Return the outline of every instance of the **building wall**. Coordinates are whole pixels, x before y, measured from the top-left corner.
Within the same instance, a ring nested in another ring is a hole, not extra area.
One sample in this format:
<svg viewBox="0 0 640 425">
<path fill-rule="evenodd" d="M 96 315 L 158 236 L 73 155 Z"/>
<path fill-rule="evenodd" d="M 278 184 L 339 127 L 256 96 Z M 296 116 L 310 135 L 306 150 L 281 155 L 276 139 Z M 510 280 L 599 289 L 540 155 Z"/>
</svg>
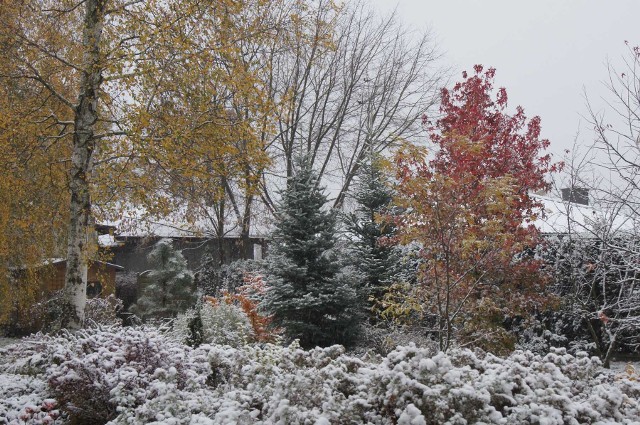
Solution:
<svg viewBox="0 0 640 425">
<path fill-rule="evenodd" d="M 33 301 L 36 304 L 52 298 L 53 293 L 63 289 L 65 280 L 66 266 L 66 262 L 60 262 L 47 267 L 41 267 L 35 271 L 39 289 L 35 294 Z M 40 330 L 46 325 L 46 311 L 40 311 L 41 316 L 36 314 L 35 317 L 31 307 L 27 307 L 20 309 L 16 309 L 10 322 L 3 331 L 9 334 L 21 336 Z M 99 283 L 100 296 L 105 297 L 115 293 L 116 281 L 116 268 L 103 263 L 93 262 L 88 271 L 88 283 Z M 28 284 L 23 278 L 24 277 L 18 277 L 24 284 Z"/>
<path fill-rule="evenodd" d="M 161 238 L 157 237 L 130 237 L 119 239 L 121 246 L 111 248 L 112 258 L 111 262 L 120 266 L 124 267 L 124 271 L 116 274 L 116 296 L 122 300 L 125 310 L 137 301 L 138 293 L 138 278 L 140 273 L 152 269 L 146 257 L 152 250 L 154 246 Z M 195 272 L 201 267 L 205 254 L 210 253 L 216 261 L 220 261 L 224 264 L 243 259 L 255 259 L 256 254 L 264 257 L 267 249 L 265 240 L 261 238 L 251 238 L 248 244 L 243 251 L 238 238 L 226 238 L 221 241 L 201 238 L 173 238 L 173 244 L 176 249 L 181 250 L 188 263 L 189 269 Z"/>
<path fill-rule="evenodd" d="M 116 269 L 103 263 L 94 262 L 89 268 L 87 282 L 100 282 L 102 289 L 101 296 L 107 296 L 115 293 Z M 64 288 L 66 268 L 66 263 L 63 262 L 54 264 L 53 270 L 48 270 L 44 269 L 41 273 L 41 280 L 43 289 L 45 293 L 50 293 Z"/>
<path fill-rule="evenodd" d="M 181 250 L 188 263 L 189 269 L 195 271 L 201 266 L 204 256 L 210 252 L 214 259 L 224 264 L 243 259 L 254 259 L 254 252 L 265 252 L 265 240 L 258 238 L 251 238 L 248 246 L 243 250 L 238 238 L 226 238 L 221 241 L 201 238 L 174 238 L 173 242 L 175 249 Z M 113 263 L 123 267 L 127 273 L 140 273 L 152 268 L 147 260 L 147 256 L 152 250 L 154 246 L 161 238 L 147 238 L 134 237 L 121 240 L 122 246 L 111 248 L 112 258 Z M 261 249 L 253 250 L 256 243 Z M 222 252 L 222 259 L 219 257 Z"/>
</svg>

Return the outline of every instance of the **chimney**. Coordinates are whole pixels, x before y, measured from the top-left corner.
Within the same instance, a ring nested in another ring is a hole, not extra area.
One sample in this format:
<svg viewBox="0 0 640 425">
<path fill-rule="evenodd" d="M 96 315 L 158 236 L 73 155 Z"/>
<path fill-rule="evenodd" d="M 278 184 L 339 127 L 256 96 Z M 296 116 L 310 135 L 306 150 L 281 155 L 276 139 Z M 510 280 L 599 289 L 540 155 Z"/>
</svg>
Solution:
<svg viewBox="0 0 640 425">
<path fill-rule="evenodd" d="M 565 188 L 561 189 L 562 195 L 562 200 L 564 201 L 573 203 L 581 205 L 589 205 L 589 190 L 585 188 L 580 188 L 575 187 L 571 188 Z"/>
</svg>

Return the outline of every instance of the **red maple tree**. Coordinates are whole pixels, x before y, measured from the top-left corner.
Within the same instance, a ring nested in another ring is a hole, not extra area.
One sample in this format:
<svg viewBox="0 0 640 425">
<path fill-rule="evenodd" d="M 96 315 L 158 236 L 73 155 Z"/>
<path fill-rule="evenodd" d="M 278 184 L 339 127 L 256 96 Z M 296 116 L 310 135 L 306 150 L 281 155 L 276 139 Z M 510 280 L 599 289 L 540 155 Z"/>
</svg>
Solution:
<svg viewBox="0 0 640 425">
<path fill-rule="evenodd" d="M 442 116 L 436 123 L 435 127 L 429 127 L 431 140 L 437 147 L 436 158 L 431 162 L 434 172 L 458 179 L 470 177 L 469 197 L 482 190 L 485 181 L 510 175 L 516 187 L 518 216 L 513 218 L 518 225 L 541 205 L 528 195 L 532 192 L 549 189 L 549 185 L 544 176 L 559 170 L 561 163 L 552 163 L 550 154 L 542 154 L 550 145 L 549 140 L 540 138 L 542 120 L 537 115 L 528 121 L 523 108 L 518 106 L 514 115 L 506 114 L 508 96 L 505 88 L 498 88 L 496 96 L 492 98 L 495 69 L 491 68 L 485 71 L 482 65 L 475 65 L 473 76 L 463 72 L 463 81 L 456 83 L 452 89 L 442 88 L 440 112 Z M 424 123 L 429 124 L 428 117 L 423 117 Z"/>
<path fill-rule="evenodd" d="M 454 338 L 493 349 L 496 345 L 509 346 L 512 340 L 501 325 L 505 316 L 524 313 L 544 303 L 544 278 L 540 272 L 540 263 L 531 255 L 526 255 L 538 242 L 538 232 L 531 223 L 540 212 L 541 205 L 529 194 L 548 187 L 545 176 L 562 166 L 551 162 L 551 156 L 543 153 L 550 141 L 540 138 L 540 117 L 535 117 L 528 121 L 521 106 L 513 116 L 506 113 L 507 91 L 501 87 L 493 98 L 494 69 L 476 65 L 474 75 L 463 74 L 463 79 L 450 90 L 442 89 L 441 118 L 434 123 L 424 118 L 436 150 L 430 161 L 425 149 L 408 145 L 398 151 L 395 158 L 398 200 L 405 213 L 395 217 L 400 243 L 419 242 L 421 261 L 418 286 L 400 288 L 386 297 L 387 312 L 393 315 L 417 309 L 439 339 L 441 349 L 446 350 Z"/>
</svg>

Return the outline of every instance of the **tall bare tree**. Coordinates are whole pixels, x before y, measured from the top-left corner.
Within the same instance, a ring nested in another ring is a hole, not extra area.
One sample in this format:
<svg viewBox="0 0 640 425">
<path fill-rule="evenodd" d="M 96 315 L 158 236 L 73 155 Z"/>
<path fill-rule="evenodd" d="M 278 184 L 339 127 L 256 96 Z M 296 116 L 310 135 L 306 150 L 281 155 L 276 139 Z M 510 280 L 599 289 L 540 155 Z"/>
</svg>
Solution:
<svg viewBox="0 0 640 425">
<path fill-rule="evenodd" d="M 273 214 L 275 203 L 274 195 L 292 174 L 295 157 L 308 154 L 324 185 L 328 185 L 333 194 L 333 205 L 340 208 L 360 166 L 371 153 L 383 151 L 404 139 L 412 139 L 422 131 L 420 119 L 436 101 L 436 93 L 446 73 L 438 66 L 438 54 L 430 34 L 414 34 L 404 29 L 394 15 L 382 18 L 367 9 L 363 2 L 337 7 L 334 2 L 324 0 L 314 3 L 296 0 L 285 0 L 266 10 L 258 8 L 247 12 L 247 21 L 258 15 L 263 22 L 270 22 L 268 36 L 241 39 L 238 45 L 243 66 L 257 75 L 268 111 L 257 113 L 248 106 L 252 103 L 239 100 L 228 105 L 235 117 L 251 123 L 257 139 L 238 139 L 237 146 L 239 150 L 261 149 L 270 160 L 245 162 L 243 169 L 232 177 L 216 180 L 221 195 L 213 204 L 210 197 L 200 197 L 200 217 L 210 223 L 208 232 L 218 239 L 231 232 L 239 234 L 243 251 L 247 251 L 250 232 L 270 225 L 259 221 Z"/>
<path fill-rule="evenodd" d="M 640 346 L 640 292 L 640 230 L 638 226 L 640 215 L 640 47 L 629 47 L 622 70 L 608 65 L 608 79 L 605 84 L 608 91 L 604 110 L 598 111 L 588 102 L 588 117 L 595 133 L 595 141 L 580 153 L 575 145 L 573 154 L 566 163 L 569 173 L 561 186 L 572 190 L 587 189 L 590 208 L 566 202 L 563 213 L 565 223 L 556 248 L 562 255 L 558 259 L 560 293 L 567 303 L 570 313 L 581 319 L 587 330 L 597 353 L 607 367 L 621 346 L 630 351 Z"/>
<path fill-rule="evenodd" d="M 268 56 L 268 88 L 277 112 L 275 135 L 267 141 L 265 146 L 274 159 L 273 166 L 263 174 L 263 197 L 269 208 L 273 207 L 272 195 L 275 177 L 289 177 L 292 172 L 292 164 L 296 156 L 308 153 L 323 182 L 335 193 L 334 206 L 340 206 L 362 162 L 370 152 L 380 152 L 404 139 L 411 139 L 421 131 L 420 118 L 436 101 L 436 90 L 443 82 L 444 71 L 438 67 L 438 54 L 430 34 L 414 34 L 403 28 L 394 15 L 380 18 L 360 2 L 336 9 L 331 2 L 322 1 L 315 10 L 292 22 L 287 32 L 282 34 L 281 47 Z"/>
</svg>

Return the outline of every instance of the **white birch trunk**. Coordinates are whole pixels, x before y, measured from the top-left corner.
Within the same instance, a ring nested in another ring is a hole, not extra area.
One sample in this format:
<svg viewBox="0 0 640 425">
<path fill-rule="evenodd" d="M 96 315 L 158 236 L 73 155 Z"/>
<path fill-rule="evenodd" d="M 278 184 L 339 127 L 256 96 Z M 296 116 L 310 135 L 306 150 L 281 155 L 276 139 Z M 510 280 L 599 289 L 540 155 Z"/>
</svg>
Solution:
<svg viewBox="0 0 640 425">
<path fill-rule="evenodd" d="M 83 46 L 84 50 L 83 63 L 78 101 L 75 107 L 73 146 L 70 174 L 70 217 L 68 233 L 67 262 L 65 281 L 65 293 L 68 310 L 64 321 L 69 328 L 76 328 L 82 325 L 86 300 L 86 294 L 89 242 L 91 214 L 90 183 L 96 139 L 94 137 L 95 126 L 98 119 L 98 103 L 99 89 L 102 82 L 102 70 L 100 60 L 100 44 L 102 36 L 102 22 L 105 0 L 86 0 L 85 5 L 85 15 L 83 27 Z"/>
</svg>

